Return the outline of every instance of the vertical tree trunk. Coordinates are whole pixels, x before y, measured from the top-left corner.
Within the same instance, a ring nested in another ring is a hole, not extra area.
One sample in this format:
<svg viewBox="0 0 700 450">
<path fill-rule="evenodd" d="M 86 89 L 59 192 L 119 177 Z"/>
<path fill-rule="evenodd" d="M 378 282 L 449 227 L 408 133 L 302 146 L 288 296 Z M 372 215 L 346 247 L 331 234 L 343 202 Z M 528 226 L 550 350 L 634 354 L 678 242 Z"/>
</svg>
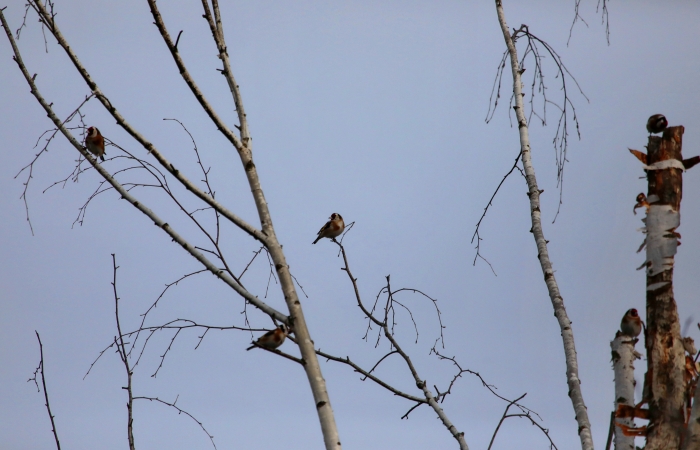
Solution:
<svg viewBox="0 0 700 450">
<path fill-rule="evenodd" d="M 649 419 L 646 450 L 677 449 L 681 446 L 681 437 L 684 433 L 684 406 L 685 402 L 684 373 L 685 361 L 676 302 L 673 293 L 673 263 L 679 236 L 674 231 L 680 224 L 680 206 L 682 195 L 682 178 L 683 168 L 681 152 L 684 127 L 678 126 L 665 129 L 662 137 L 650 136 L 648 145 L 647 166 L 649 212 L 646 219 L 647 271 L 647 327 L 646 342 L 648 367 L 647 372 L 646 400 L 649 405 Z"/>
<path fill-rule="evenodd" d="M 637 339 L 626 336 L 619 333 L 611 343 L 615 388 L 615 411 L 619 410 L 619 405 L 624 405 L 634 408 L 635 403 L 634 398 L 634 390 L 635 386 L 634 373 L 634 360 L 638 359 L 634 347 Z M 635 440 L 634 436 L 627 436 L 623 433 L 623 429 L 616 424 L 620 424 L 627 427 L 634 427 L 634 419 L 627 417 L 615 418 L 614 437 L 614 446 L 615 450 L 635 450 L 634 444 Z"/>
<path fill-rule="evenodd" d="M 572 323 L 569 319 L 548 253 L 547 242 L 542 227 L 540 205 L 540 193 L 530 151 L 529 130 L 524 108 L 521 76 L 522 72 L 520 66 L 516 47 L 508 27 L 502 5 L 502 0 L 495 0 L 499 22 L 510 57 L 513 84 L 514 108 L 518 124 L 521 149 L 521 158 L 528 187 L 532 228 L 531 228 L 538 252 L 538 257 L 543 273 L 548 292 L 561 332 L 565 356 L 567 384 L 569 389 L 569 394 L 575 413 L 582 450 L 594 450 L 590 423 L 581 388 L 581 382 L 578 371 L 578 364 Z"/>
</svg>

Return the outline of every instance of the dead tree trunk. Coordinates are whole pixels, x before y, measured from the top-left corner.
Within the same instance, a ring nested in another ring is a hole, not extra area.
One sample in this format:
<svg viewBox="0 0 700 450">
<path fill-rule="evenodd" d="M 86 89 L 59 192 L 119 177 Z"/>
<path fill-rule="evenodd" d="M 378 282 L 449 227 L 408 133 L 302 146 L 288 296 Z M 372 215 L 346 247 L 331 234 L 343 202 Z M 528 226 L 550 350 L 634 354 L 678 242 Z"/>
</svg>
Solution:
<svg viewBox="0 0 700 450">
<path fill-rule="evenodd" d="M 684 409 L 686 401 L 686 393 L 684 387 L 684 375 L 685 361 L 677 307 L 673 292 L 673 266 L 679 235 L 675 231 L 680 224 L 680 207 L 682 196 L 682 176 L 684 169 L 681 152 L 684 127 L 677 126 L 665 129 L 662 137 L 650 136 L 646 164 L 648 183 L 648 212 L 646 220 L 646 273 L 646 303 L 647 327 L 645 339 L 647 354 L 647 373 L 644 400 L 649 404 L 649 419 L 646 450 L 669 449 L 679 449 L 685 426 Z"/>
</svg>

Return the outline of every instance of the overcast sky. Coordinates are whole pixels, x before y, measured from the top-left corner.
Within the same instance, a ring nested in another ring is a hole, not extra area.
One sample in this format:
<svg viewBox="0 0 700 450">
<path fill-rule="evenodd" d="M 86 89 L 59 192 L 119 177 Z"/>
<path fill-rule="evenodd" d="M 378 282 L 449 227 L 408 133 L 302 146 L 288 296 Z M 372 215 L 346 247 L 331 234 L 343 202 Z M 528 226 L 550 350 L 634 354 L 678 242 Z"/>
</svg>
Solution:
<svg viewBox="0 0 700 450">
<path fill-rule="evenodd" d="M 356 224 L 344 241 L 364 299 L 371 303 L 390 274 L 393 287 L 413 287 L 438 299 L 444 326 L 445 353 L 481 375 L 508 399 L 527 393 L 523 403 L 538 413 L 560 450 L 581 448 L 567 390 L 563 349 L 531 234 L 525 181 L 516 172 L 504 184 L 482 226 L 482 252 L 497 273 L 475 257 L 471 236 L 486 203 L 519 151 L 518 132 L 509 119 L 510 73 L 505 71 L 501 103 L 491 123 L 485 123 L 494 76 L 505 47 L 492 1 L 221 2 L 229 51 L 249 119 L 256 165 L 291 270 L 309 295 L 301 300 L 316 346 L 370 368 L 389 345 L 363 341 L 366 325 L 334 245 L 325 240 L 311 246 L 318 229 L 333 211 Z M 44 190 L 70 173 L 78 153 L 60 136 L 36 164 L 27 193 L 34 236 L 27 223 L 22 195 L 26 172 L 14 178 L 44 144 L 34 147 L 41 133 L 52 126 L 12 60 L 8 41 L 0 43 L 1 112 L 0 195 L 0 448 L 47 449 L 54 445 L 43 399 L 30 379 L 40 359 L 34 330 L 41 333 L 50 399 L 63 449 L 126 449 L 125 375 L 117 355 L 108 351 L 83 380 L 89 366 L 115 335 L 111 253 L 117 253 L 122 329 L 133 330 L 166 285 L 201 267 L 114 191 L 99 195 L 90 205 L 83 225 L 72 226 L 80 208 L 100 182 L 93 170 L 80 175 L 80 180 Z M 554 105 L 548 108 L 548 126 L 531 123 L 533 158 L 543 195 L 542 216 L 554 268 L 575 333 L 583 391 L 597 448 L 604 448 L 614 396 L 609 343 L 628 307 L 644 310 L 645 280 L 640 253 L 642 214 L 632 215 L 635 196 L 646 189 L 643 170 L 626 148 L 645 149 L 647 116 L 663 112 L 672 125 L 685 125 L 684 156 L 700 154 L 698 2 L 610 2 L 610 46 L 594 0 L 583 0 L 580 13 L 589 25 L 579 22 L 567 47 L 574 1 L 503 2 L 510 28 L 523 24 L 554 47 L 591 102 L 568 85 L 580 125 L 581 141 L 571 132 L 561 211 L 553 225 L 559 200 L 553 139 L 558 118 Z M 101 2 L 74 0 L 56 3 L 57 24 L 105 94 L 127 119 L 198 184 L 201 177 L 189 137 L 170 117 L 182 121 L 193 135 L 220 201 L 257 226 L 257 216 L 237 154 L 212 125 L 180 77 L 144 1 Z M 155 335 L 135 372 L 134 395 L 157 396 L 194 414 L 214 437 L 218 449 L 322 449 L 318 419 L 303 370 L 291 362 L 262 351 L 245 352 L 251 333 L 230 330 L 209 332 L 196 351 L 200 330 L 180 333 L 156 377 L 152 377 L 173 333 Z M 457 443 L 425 405 L 400 420 L 411 405 L 336 363 L 320 361 L 345 449 L 457 449 Z M 178 47 L 194 78 L 230 126 L 238 121 L 199 2 L 159 2 L 171 35 L 184 30 Z M 47 32 L 48 53 L 35 15 L 30 12 L 19 43 L 27 67 L 61 118 L 73 111 L 90 91 Z M 243 325 L 242 299 L 209 274 L 202 274 L 170 289 L 148 321 L 152 326 L 183 317 L 212 325 Z M 700 319 L 696 270 L 700 263 L 700 214 L 700 173 L 687 172 L 674 285 L 681 321 Z M 473 449 L 486 448 L 505 404 L 486 391 L 475 377 L 464 374 L 442 406 Z M 134 407 L 136 448 L 213 448 L 194 421 L 164 406 L 143 401 Z M 431 303 L 408 293 L 401 298 L 414 312 L 420 333 L 417 345 L 409 317 L 398 315 L 398 335 L 424 379 L 444 390 L 455 368 L 427 354 L 440 333 Z M 525 420 L 509 419 L 493 448 L 548 448 L 548 440 Z M 85 120 L 121 146 L 150 160 L 95 100 L 84 106 Z M 133 193 L 195 243 L 205 242 L 157 192 L 137 188 Z M 232 266 L 240 273 L 258 246 L 228 224 L 223 229 L 223 244 Z M 420 394 L 400 359 L 387 360 L 376 373 L 414 396 Z M 254 295 L 265 296 L 268 266 L 259 258 L 244 280 Z M 549 58 L 545 61 L 548 98 L 561 102 L 560 81 Z M 23 22 L 23 2 L 11 2 L 4 11 L 13 30 Z M 279 287 L 272 282 L 266 301 L 286 313 Z M 270 327 L 270 319 L 248 308 L 253 327 Z M 525 63 L 526 86 L 535 68 L 531 59 Z M 647 361 L 636 363 L 639 385 Z M 292 342 L 282 348 L 296 355 Z M 688 334 L 699 338 L 694 324 Z"/>
</svg>

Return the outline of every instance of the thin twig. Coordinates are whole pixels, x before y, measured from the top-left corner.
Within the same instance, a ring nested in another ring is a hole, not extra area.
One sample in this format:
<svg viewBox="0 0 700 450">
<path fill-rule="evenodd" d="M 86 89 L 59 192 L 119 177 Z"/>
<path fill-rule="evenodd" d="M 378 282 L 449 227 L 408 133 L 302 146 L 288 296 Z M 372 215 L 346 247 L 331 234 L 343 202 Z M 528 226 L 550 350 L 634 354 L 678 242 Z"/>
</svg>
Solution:
<svg viewBox="0 0 700 450">
<path fill-rule="evenodd" d="M 132 378 L 133 373 L 129 363 L 129 356 L 126 350 L 124 340 L 124 336 L 121 330 L 119 315 L 119 299 L 117 291 L 117 271 L 119 267 L 116 264 L 116 256 L 112 253 L 113 271 L 113 279 L 112 284 L 115 303 L 115 314 L 118 336 L 113 339 L 117 347 L 117 351 L 125 368 L 127 376 L 127 386 L 122 389 L 127 390 L 128 396 L 127 408 L 128 410 L 128 417 L 127 426 L 129 446 L 130 450 L 135 450 L 133 431 L 133 401 Z"/>
<path fill-rule="evenodd" d="M 34 381 L 36 385 L 37 383 L 36 377 L 38 372 L 40 372 L 42 384 L 45 400 L 45 406 L 50 419 L 51 424 L 52 428 L 52 432 L 56 443 L 57 450 L 60 450 L 61 448 L 58 436 L 54 419 L 54 416 L 51 411 L 48 392 L 46 386 L 44 367 L 43 347 L 39 333 L 35 330 L 36 335 L 39 343 L 40 351 L 40 361 L 39 365 L 35 371 L 33 378 L 31 378 L 27 381 Z M 2 14 L 1 10 L 0 14 Z M 38 384 L 37 387 L 38 390 Z"/>
<path fill-rule="evenodd" d="M 505 181 L 516 168 L 522 153 L 521 150 L 516 157 L 513 165 L 509 171 L 505 175 L 500 182 L 488 202 L 480 218 L 475 227 L 475 230 L 471 240 L 472 244 L 476 238 L 477 242 L 475 247 L 476 253 L 473 263 L 474 267 L 478 258 L 480 258 L 487 263 L 495 276 L 497 275 L 490 262 L 483 257 L 480 252 L 480 244 L 482 239 L 479 233 L 480 226 L 487 213 L 488 209 L 492 206 L 493 201 Z"/>
<path fill-rule="evenodd" d="M 176 406 L 177 399 L 172 403 L 167 402 L 156 397 L 136 396 L 134 400 L 144 399 L 143 400 L 155 401 L 164 404 L 173 408 L 177 410 L 179 414 L 184 414 L 194 420 L 209 438 L 215 450 L 216 446 L 214 440 L 214 436 L 209 433 L 201 422 L 188 412 Z"/>
</svg>

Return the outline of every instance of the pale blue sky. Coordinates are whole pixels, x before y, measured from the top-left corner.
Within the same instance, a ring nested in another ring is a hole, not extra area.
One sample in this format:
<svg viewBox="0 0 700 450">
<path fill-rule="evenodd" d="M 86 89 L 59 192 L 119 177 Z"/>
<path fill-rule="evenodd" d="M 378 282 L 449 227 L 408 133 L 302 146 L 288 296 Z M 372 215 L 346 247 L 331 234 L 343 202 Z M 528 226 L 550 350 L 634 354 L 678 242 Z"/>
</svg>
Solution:
<svg viewBox="0 0 700 450">
<path fill-rule="evenodd" d="M 523 402 L 539 413 L 560 450 L 580 448 L 567 389 L 562 345 L 531 237 L 525 182 L 518 174 L 505 183 L 484 223 L 482 250 L 499 276 L 475 258 L 470 235 L 489 197 L 519 150 L 517 129 L 510 126 L 506 105 L 511 82 L 506 71 L 502 102 L 491 124 L 484 123 L 494 74 L 504 48 L 493 2 L 309 2 L 223 2 L 222 11 L 227 41 L 253 134 L 255 161 L 288 263 L 310 297 L 302 300 L 312 336 L 320 348 L 371 367 L 384 351 L 361 339 L 366 326 L 333 245 L 326 241 L 311 246 L 317 230 L 333 211 L 357 223 L 344 242 L 365 300 L 372 300 L 390 273 L 393 285 L 418 288 L 439 299 L 445 330 L 446 354 L 456 356 L 463 367 L 478 371 L 507 398 L 529 393 Z M 64 449 L 126 448 L 124 371 L 116 355 L 108 352 L 84 381 L 83 374 L 114 335 L 111 252 L 118 255 L 123 328 L 132 330 L 166 284 L 199 266 L 130 205 L 108 192 L 91 203 L 84 226 L 71 227 L 79 208 L 100 181 L 94 172 L 83 174 L 79 182 L 41 192 L 72 169 L 77 152 L 60 137 L 38 163 L 28 193 L 35 236 L 30 233 L 21 199 L 23 176 L 12 178 L 34 156 L 36 139 L 50 125 L 11 58 L 9 43 L 0 43 L 0 98 L 4 151 L 0 153 L 0 255 L 0 405 L 0 448 L 45 449 L 54 446 L 42 397 L 28 380 L 39 360 L 34 329 L 42 334 L 52 406 Z M 581 13 L 590 26 L 579 23 L 567 48 L 574 1 L 503 2 L 510 28 L 525 24 L 557 50 L 591 101 L 573 92 L 583 139 L 571 137 L 561 214 L 552 226 L 558 200 L 552 139 L 555 128 L 531 124 L 533 157 L 543 194 L 543 218 L 553 264 L 575 333 L 583 389 L 597 447 L 604 448 L 613 396 L 609 343 L 626 308 L 644 309 L 643 255 L 634 253 L 642 241 L 640 215 L 631 214 L 635 196 L 647 188 L 640 165 L 626 150 L 645 146 L 648 115 L 664 112 L 672 125 L 685 125 L 685 156 L 700 154 L 698 28 L 700 5 L 694 2 L 611 2 L 609 47 L 593 0 L 583 1 Z M 194 181 L 200 180 L 188 136 L 167 117 L 182 120 L 196 139 L 221 201 L 252 223 L 257 218 L 236 153 L 217 132 L 184 85 L 143 1 L 57 3 L 58 25 L 99 85 L 125 116 Z M 180 334 L 156 379 L 151 377 L 170 339 L 166 334 L 154 338 L 135 374 L 134 393 L 174 401 L 204 423 L 220 449 L 322 448 L 317 418 L 303 371 L 290 362 L 259 351 L 246 352 L 249 332 L 210 332 L 196 351 L 198 331 Z M 426 406 L 399 420 L 411 404 L 360 378 L 347 367 L 321 362 L 345 449 L 457 449 L 457 444 Z M 193 76 L 230 125 L 237 121 L 199 2 L 159 2 L 171 34 L 184 29 L 179 48 Z M 50 36 L 46 54 L 40 29 L 32 12 L 18 45 L 43 94 L 63 118 L 89 91 Z M 212 325 L 242 324 L 242 300 L 207 273 L 169 292 L 153 316 L 152 325 L 176 318 L 193 318 Z M 699 320 L 695 269 L 700 265 L 699 204 L 700 174 L 687 172 L 675 287 L 682 322 L 690 315 Z M 472 449 L 485 449 L 505 405 L 486 392 L 474 377 L 463 377 L 443 406 Z M 212 448 L 194 422 L 161 405 L 136 403 L 136 448 Z M 427 354 L 438 332 L 430 304 L 406 295 L 419 321 L 420 340 L 413 346 L 410 319 L 400 316 L 399 335 L 427 382 L 444 387 L 452 377 L 452 368 Z M 495 448 L 547 448 L 547 441 L 530 425 L 512 418 L 500 433 Z M 137 155 L 146 155 L 95 102 L 88 103 L 86 122 Z M 241 271 L 257 246 L 243 234 L 226 225 L 225 248 L 232 263 Z M 155 192 L 135 191 L 146 203 L 190 237 L 196 232 Z M 418 396 L 414 383 L 398 359 L 381 366 L 379 375 Z M 268 270 L 262 263 L 246 276 L 253 293 L 264 296 Z M 20 25 L 25 8 L 15 1 L 4 11 L 13 29 Z M 284 307 L 278 288 L 272 285 L 267 301 L 278 309 Z M 547 73 L 548 96 L 558 100 L 558 79 Z M 252 312 L 253 326 L 269 326 L 269 318 Z"/>
</svg>

